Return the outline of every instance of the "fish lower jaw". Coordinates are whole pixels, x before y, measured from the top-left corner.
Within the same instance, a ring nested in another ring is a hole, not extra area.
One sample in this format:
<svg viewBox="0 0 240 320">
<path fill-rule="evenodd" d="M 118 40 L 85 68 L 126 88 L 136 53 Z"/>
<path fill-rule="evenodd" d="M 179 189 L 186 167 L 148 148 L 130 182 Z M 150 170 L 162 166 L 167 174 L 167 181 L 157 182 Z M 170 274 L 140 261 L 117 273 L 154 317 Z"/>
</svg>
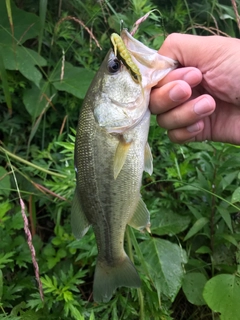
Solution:
<svg viewBox="0 0 240 320">
<path fill-rule="evenodd" d="M 142 113 L 138 115 L 138 117 L 130 119 L 132 120 L 125 123 L 127 124 L 123 126 L 115 126 L 109 127 L 111 126 L 105 126 L 106 131 L 110 134 L 115 134 L 128 135 L 128 131 L 129 132 L 135 128 L 142 120 L 146 114 L 146 113 L 150 112 L 149 111 L 147 107 L 145 111 L 145 108 Z M 124 140 L 127 142 L 131 142 L 133 140 L 131 139 L 126 139 L 126 135 Z M 129 116 L 128 121 L 130 118 Z"/>
<path fill-rule="evenodd" d="M 143 104 L 144 100 L 144 96 L 143 96 L 140 91 L 139 95 L 137 95 L 136 99 L 135 99 L 131 101 L 122 102 L 124 101 L 118 101 L 112 98 L 110 98 L 110 100 L 112 104 L 122 108 L 124 109 L 131 110 L 136 109 L 138 106 Z"/>
</svg>

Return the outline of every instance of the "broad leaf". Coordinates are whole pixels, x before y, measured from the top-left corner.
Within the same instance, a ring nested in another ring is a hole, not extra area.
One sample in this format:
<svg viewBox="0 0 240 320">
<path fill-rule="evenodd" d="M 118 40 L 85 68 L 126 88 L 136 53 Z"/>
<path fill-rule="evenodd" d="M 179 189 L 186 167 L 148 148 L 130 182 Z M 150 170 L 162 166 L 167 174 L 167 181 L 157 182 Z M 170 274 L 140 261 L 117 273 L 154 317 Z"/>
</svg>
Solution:
<svg viewBox="0 0 240 320">
<path fill-rule="evenodd" d="M 221 320 L 228 320 L 239 319 L 240 311 L 240 305 L 239 301 L 240 293 L 240 279 L 237 275 L 225 274 L 221 274 L 216 276 L 209 280 L 206 284 L 203 292 L 203 296 L 205 300 L 208 305 L 214 312 L 218 312 L 221 314 L 220 317 Z"/>
<path fill-rule="evenodd" d="M 13 1 L 11 1 L 11 8 L 12 18 L 14 29 L 14 38 L 16 42 L 21 44 L 25 42 L 26 40 L 31 39 L 38 36 L 40 28 L 40 21 L 38 16 L 32 13 L 27 12 L 17 8 Z M 12 46 L 13 42 L 11 27 L 10 25 L 5 1 L 0 1 L 0 10 L 1 14 L 0 25 L 0 44 L 8 45 Z"/>
<path fill-rule="evenodd" d="M 5 1 L 0 1 L 0 10 L 1 14 L 0 27 L 0 53 L 5 69 L 10 70 L 18 70 L 28 79 L 33 82 L 38 86 L 42 76 L 41 72 L 34 66 L 46 66 L 46 61 L 38 53 L 30 49 L 20 46 L 27 40 L 33 38 L 39 35 L 40 27 L 40 22 L 39 17 L 34 14 L 26 12 L 17 8 L 15 4 L 11 1 L 11 18 L 13 25 L 14 35 L 12 32 L 6 7 Z"/>
<path fill-rule="evenodd" d="M 23 99 L 24 104 L 28 112 L 32 117 L 33 121 L 37 117 L 44 111 L 48 108 L 51 102 L 51 95 L 55 94 L 56 92 L 55 88 L 50 88 L 50 84 L 43 81 L 40 84 L 40 88 L 34 85 L 30 88 L 25 90 L 24 92 Z"/>
<path fill-rule="evenodd" d="M 185 295 L 190 303 L 197 305 L 202 305 L 206 304 L 204 300 L 202 295 L 204 287 L 207 281 L 207 279 L 204 275 L 204 274 L 195 272 L 197 273 L 189 273 L 184 276 L 182 288 Z"/>
<path fill-rule="evenodd" d="M 203 217 L 199 219 L 193 224 L 193 225 L 188 232 L 184 239 L 184 241 L 188 240 L 190 238 L 203 228 L 209 221 L 207 218 Z"/>
<path fill-rule="evenodd" d="M 204 141 L 202 142 L 193 142 L 195 143 L 191 142 L 188 145 L 188 146 L 195 150 L 198 150 L 210 152 L 214 152 L 214 148 L 208 143 Z"/>
<path fill-rule="evenodd" d="M 62 67 L 60 64 L 58 66 L 51 76 L 51 80 L 56 89 L 61 91 L 65 91 L 72 94 L 77 97 L 81 99 L 83 99 L 94 76 L 94 72 L 86 69 L 72 66 L 70 63 L 65 62 L 64 67 L 63 79 L 61 81 Z"/>
<path fill-rule="evenodd" d="M 42 79 L 42 75 L 40 71 L 35 66 L 45 66 L 47 63 L 45 59 L 41 57 L 38 53 L 30 49 L 24 47 L 16 46 L 15 47 L 9 46 L 0 46 L 0 54 L 2 57 L 5 68 L 9 70 L 17 70 L 21 72 L 26 78 L 34 82 L 38 87 L 41 79 Z"/>
<path fill-rule="evenodd" d="M 149 272 L 154 281 L 159 288 L 161 288 L 161 293 L 165 295 L 170 301 L 173 301 L 181 287 L 184 273 L 183 264 L 187 262 L 186 255 L 185 251 L 177 245 L 170 242 L 169 241 L 156 238 L 150 238 L 149 240 L 145 241 L 140 244 L 140 248 L 147 264 L 149 268 Z"/>
<path fill-rule="evenodd" d="M 212 250 L 207 246 L 202 246 L 194 252 L 197 252 L 195 253 L 202 254 L 211 254 L 212 252 Z"/>
<path fill-rule="evenodd" d="M 240 187 L 236 188 L 238 189 L 235 189 L 234 193 L 233 191 L 231 202 L 233 203 L 240 202 Z"/>
<path fill-rule="evenodd" d="M 160 212 L 156 214 L 156 217 L 151 220 L 151 230 L 153 234 L 161 235 L 170 234 L 176 234 L 181 232 L 185 230 L 188 226 L 191 220 L 190 216 L 186 216 L 180 215 L 169 210 L 170 211 L 166 210 L 164 212 Z"/>
</svg>

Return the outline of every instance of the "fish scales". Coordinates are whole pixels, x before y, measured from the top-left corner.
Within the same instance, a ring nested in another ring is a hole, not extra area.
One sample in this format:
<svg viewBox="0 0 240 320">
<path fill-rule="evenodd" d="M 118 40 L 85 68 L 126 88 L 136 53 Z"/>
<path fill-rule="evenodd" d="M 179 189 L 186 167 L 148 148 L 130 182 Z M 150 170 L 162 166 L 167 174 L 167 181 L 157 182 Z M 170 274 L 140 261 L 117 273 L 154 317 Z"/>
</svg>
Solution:
<svg viewBox="0 0 240 320">
<path fill-rule="evenodd" d="M 136 152 L 134 146 L 129 151 L 128 158 L 135 161 L 135 163 L 126 160 L 126 165 L 120 173 L 116 181 L 108 172 L 113 172 L 113 162 L 115 151 L 119 142 L 117 137 L 111 136 L 110 140 L 101 137 L 105 133 L 103 129 L 95 125 L 95 121 L 92 116 L 92 123 L 88 120 L 89 124 L 85 126 L 85 130 L 80 130 L 76 154 L 77 157 L 79 149 L 82 159 L 80 168 L 77 167 L 79 174 L 77 178 L 78 188 L 81 201 L 83 207 L 83 211 L 89 212 L 88 219 L 92 225 L 97 239 L 97 243 L 101 243 L 99 250 L 99 257 L 104 257 L 109 262 L 116 259 L 122 258 L 124 253 L 119 250 L 118 242 L 112 240 L 114 237 L 122 241 L 126 225 L 133 210 L 126 201 L 127 198 L 133 199 L 139 196 L 139 189 L 141 185 L 141 176 L 139 176 L 139 170 L 143 171 L 143 154 L 141 158 Z M 99 220 L 97 225 L 94 224 L 95 212 L 97 212 Z M 80 119 L 80 123 L 85 122 L 85 112 L 83 112 Z M 126 188 L 126 180 L 128 183 L 129 188 Z M 86 130 L 89 135 L 86 140 Z M 120 217 L 118 213 L 119 211 L 123 213 Z M 128 173 L 131 172 L 131 180 Z M 121 249 L 124 248 L 121 243 Z M 137 204 L 133 202 L 135 207 Z M 147 121 L 146 126 L 149 125 Z"/>
<path fill-rule="evenodd" d="M 141 198 L 140 191 L 143 170 L 152 173 L 152 158 L 150 149 L 147 142 L 150 118 L 150 112 L 148 108 L 150 89 L 166 74 L 176 66 L 173 60 L 162 57 L 133 38 L 132 38 L 125 29 L 121 35 L 132 58 L 141 72 L 141 84 L 134 81 L 129 70 L 114 54 L 112 50 L 108 52 L 88 91 L 80 113 L 75 146 L 75 160 L 77 184 L 73 201 L 71 222 L 74 235 L 78 238 L 83 237 L 91 224 L 95 235 L 98 251 L 93 288 L 93 299 L 98 302 L 106 302 L 110 300 L 115 290 L 120 286 L 133 287 L 139 287 L 141 282 L 134 266 L 126 254 L 124 248 L 124 233 L 128 224 L 140 230 L 148 229 L 150 224 L 149 213 Z M 153 62 L 149 61 L 149 55 L 154 55 Z M 156 72 L 159 63 L 160 71 Z M 141 56 L 137 57 L 139 49 Z"/>
</svg>

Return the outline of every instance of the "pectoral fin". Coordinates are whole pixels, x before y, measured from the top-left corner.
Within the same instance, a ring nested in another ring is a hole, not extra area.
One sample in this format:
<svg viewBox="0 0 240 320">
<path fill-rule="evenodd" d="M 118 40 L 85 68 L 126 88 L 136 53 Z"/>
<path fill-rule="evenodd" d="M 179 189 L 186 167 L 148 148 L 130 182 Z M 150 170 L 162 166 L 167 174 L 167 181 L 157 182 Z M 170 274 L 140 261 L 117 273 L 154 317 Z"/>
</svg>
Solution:
<svg viewBox="0 0 240 320">
<path fill-rule="evenodd" d="M 153 159 L 150 147 L 148 143 L 146 143 L 144 157 L 144 171 L 146 172 L 150 175 L 152 175 L 153 169 Z"/>
<path fill-rule="evenodd" d="M 114 178 L 115 180 L 118 176 L 126 160 L 127 155 L 130 147 L 131 146 L 131 142 L 129 143 L 127 143 L 123 140 L 121 140 L 118 145 L 115 153 L 114 160 Z"/>
<path fill-rule="evenodd" d="M 71 213 L 71 223 L 72 231 L 75 237 L 78 238 L 78 239 L 83 237 L 89 229 L 90 225 L 82 209 L 81 204 L 79 200 L 77 188 L 76 187 L 72 204 Z"/>
<path fill-rule="evenodd" d="M 147 230 L 150 234 L 150 214 L 145 204 L 142 199 L 143 198 L 140 198 L 135 212 L 132 218 L 131 219 L 128 223 L 130 226 L 138 230 L 143 231 Z"/>
</svg>

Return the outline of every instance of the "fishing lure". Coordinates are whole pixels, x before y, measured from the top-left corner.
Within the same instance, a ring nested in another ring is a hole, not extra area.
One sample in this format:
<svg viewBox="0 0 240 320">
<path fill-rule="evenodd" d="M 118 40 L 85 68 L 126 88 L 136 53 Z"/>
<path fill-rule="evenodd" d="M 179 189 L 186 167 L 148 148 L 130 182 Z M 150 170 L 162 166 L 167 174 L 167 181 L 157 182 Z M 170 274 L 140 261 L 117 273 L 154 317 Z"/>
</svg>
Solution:
<svg viewBox="0 0 240 320">
<path fill-rule="evenodd" d="M 133 61 L 130 54 L 123 41 L 121 37 L 116 33 L 112 33 L 111 37 L 111 41 L 113 45 L 115 57 L 116 55 L 124 64 L 130 72 L 134 81 L 141 84 L 142 80 L 142 77 L 139 69 L 135 63 Z"/>
</svg>

